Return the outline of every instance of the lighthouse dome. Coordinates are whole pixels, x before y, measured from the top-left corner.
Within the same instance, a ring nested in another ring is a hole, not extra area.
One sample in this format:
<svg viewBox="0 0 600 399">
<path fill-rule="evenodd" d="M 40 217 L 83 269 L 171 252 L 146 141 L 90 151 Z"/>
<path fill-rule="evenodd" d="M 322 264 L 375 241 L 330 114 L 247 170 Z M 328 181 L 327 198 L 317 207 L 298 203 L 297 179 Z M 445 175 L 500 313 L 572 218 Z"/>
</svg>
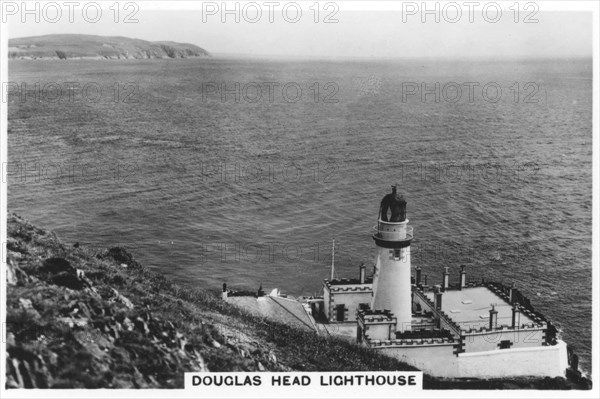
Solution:
<svg viewBox="0 0 600 399">
<path fill-rule="evenodd" d="M 404 222 L 406 219 L 406 202 L 404 198 L 401 194 L 397 193 L 397 186 L 393 184 L 392 188 L 392 192 L 384 196 L 381 202 L 379 216 L 380 221 L 396 223 L 399 222 Z"/>
</svg>

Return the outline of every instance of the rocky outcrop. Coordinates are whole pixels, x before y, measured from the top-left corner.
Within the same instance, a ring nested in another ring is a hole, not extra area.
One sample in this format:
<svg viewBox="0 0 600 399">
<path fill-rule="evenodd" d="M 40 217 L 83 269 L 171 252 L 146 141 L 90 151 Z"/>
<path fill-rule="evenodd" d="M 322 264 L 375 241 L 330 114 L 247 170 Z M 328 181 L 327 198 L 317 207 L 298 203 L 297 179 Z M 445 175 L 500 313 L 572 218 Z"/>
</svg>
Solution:
<svg viewBox="0 0 600 399">
<path fill-rule="evenodd" d="M 159 276 L 145 274 L 142 266 L 123 248 L 115 248 L 94 254 L 82 249 L 63 245 L 54 236 L 34 227 L 21 219 L 12 216 L 9 225 L 7 283 L 8 281 L 6 384 L 7 388 L 143 388 L 182 387 L 184 371 L 209 372 L 205 357 L 212 359 L 223 357 L 233 365 L 242 363 L 254 370 L 266 369 L 282 371 L 286 367 L 267 360 L 275 355 L 258 348 L 249 348 L 231 343 L 213 324 L 202 324 L 202 311 L 198 311 L 192 323 L 172 317 L 159 305 L 149 302 L 159 302 L 168 308 L 179 307 L 176 299 L 166 299 L 162 296 L 151 298 L 141 294 L 146 290 L 156 291 L 158 284 L 165 284 Z"/>
</svg>

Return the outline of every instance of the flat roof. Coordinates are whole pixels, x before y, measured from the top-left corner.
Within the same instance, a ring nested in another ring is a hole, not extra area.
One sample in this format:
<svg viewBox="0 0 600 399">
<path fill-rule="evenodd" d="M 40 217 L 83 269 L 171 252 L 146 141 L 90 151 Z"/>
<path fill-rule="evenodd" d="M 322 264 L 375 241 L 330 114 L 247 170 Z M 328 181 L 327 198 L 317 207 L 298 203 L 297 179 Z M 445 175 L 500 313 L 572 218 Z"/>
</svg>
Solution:
<svg viewBox="0 0 600 399">
<path fill-rule="evenodd" d="M 460 290 L 447 290 L 443 293 L 442 300 L 442 310 L 463 329 L 468 330 L 471 328 L 477 329 L 489 326 L 489 311 L 491 308 L 491 304 L 495 304 L 495 308 L 498 312 L 497 326 L 512 324 L 512 307 L 503 299 L 497 295 L 487 287 L 471 287 Z M 517 321 L 518 325 L 533 323 L 533 320 L 521 312 Z M 429 299 L 434 300 L 434 292 L 426 292 L 425 294 Z"/>
</svg>

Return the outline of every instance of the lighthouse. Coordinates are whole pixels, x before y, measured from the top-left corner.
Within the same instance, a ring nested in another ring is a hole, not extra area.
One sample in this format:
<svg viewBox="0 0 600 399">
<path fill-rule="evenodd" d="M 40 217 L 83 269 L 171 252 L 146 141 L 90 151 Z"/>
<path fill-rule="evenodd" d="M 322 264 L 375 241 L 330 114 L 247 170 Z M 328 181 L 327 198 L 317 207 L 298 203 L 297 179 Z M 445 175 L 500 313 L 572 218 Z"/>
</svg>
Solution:
<svg viewBox="0 0 600 399">
<path fill-rule="evenodd" d="M 412 313 L 410 244 L 413 237 L 412 227 L 407 225 L 409 221 L 406 217 L 406 202 L 401 194 L 397 194 L 397 186 L 393 185 L 391 193 L 386 195 L 381 202 L 378 221 L 373 238 L 377 247 L 376 264 L 373 279 L 373 297 L 370 309 L 379 310 L 390 310 L 397 319 L 397 331 L 409 331 L 411 327 Z"/>
</svg>

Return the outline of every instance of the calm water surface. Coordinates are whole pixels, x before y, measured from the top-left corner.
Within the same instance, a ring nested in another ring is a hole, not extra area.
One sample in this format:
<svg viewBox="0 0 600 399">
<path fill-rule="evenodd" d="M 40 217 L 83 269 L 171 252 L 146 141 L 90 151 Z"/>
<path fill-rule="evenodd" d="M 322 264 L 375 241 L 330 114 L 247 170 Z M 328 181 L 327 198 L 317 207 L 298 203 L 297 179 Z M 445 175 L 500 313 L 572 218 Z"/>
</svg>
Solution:
<svg viewBox="0 0 600 399">
<path fill-rule="evenodd" d="M 10 61 L 9 80 L 25 85 L 22 94 L 9 95 L 9 209 L 37 224 L 56 231 L 63 240 L 100 246 L 125 245 L 146 265 L 188 286 L 218 290 L 224 281 L 233 287 L 274 288 L 296 295 L 320 293 L 322 281 L 329 274 L 331 239 L 336 237 L 336 273 L 340 276 L 356 276 L 360 262 L 373 265 L 375 252 L 371 234 L 381 198 L 395 181 L 408 202 L 408 216 L 414 229 L 412 264 L 421 266 L 432 283 L 441 281 L 442 268 L 449 265 L 453 281 L 457 281 L 459 264 L 468 264 L 469 278 L 513 282 L 531 298 L 534 305 L 563 327 L 565 339 L 580 353 L 583 367 L 589 370 L 591 343 L 592 60 L 548 60 L 521 62 L 454 62 L 444 61 L 348 62 L 213 59 L 205 60 L 107 61 Z M 67 81 L 80 83 L 69 98 Z M 221 85 L 230 90 L 221 98 Z"/>
</svg>

